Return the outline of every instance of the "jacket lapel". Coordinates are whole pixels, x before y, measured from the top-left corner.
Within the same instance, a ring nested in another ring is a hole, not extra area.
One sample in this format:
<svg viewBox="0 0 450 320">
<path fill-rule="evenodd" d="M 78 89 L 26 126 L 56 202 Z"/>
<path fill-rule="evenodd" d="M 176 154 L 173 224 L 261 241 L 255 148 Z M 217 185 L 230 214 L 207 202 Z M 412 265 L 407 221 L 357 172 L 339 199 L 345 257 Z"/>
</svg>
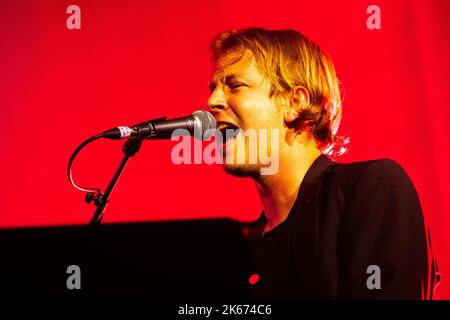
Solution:
<svg viewBox="0 0 450 320">
<path fill-rule="evenodd" d="M 301 184 L 298 196 L 294 206 L 294 213 L 296 216 L 292 225 L 293 230 L 291 230 L 293 235 L 291 245 L 296 270 L 300 271 L 296 273 L 299 287 L 304 291 L 304 296 L 313 299 L 324 299 L 325 293 L 322 289 L 318 258 L 319 246 L 319 226 L 318 199 L 324 175 L 334 164 L 327 156 L 321 155 L 316 159 L 307 172 Z"/>
</svg>

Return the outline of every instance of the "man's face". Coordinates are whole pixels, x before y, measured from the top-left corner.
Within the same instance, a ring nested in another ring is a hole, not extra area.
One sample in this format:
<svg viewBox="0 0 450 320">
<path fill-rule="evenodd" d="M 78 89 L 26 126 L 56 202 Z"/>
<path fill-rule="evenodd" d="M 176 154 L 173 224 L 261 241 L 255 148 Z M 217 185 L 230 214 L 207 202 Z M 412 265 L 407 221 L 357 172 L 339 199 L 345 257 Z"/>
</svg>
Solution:
<svg viewBox="0 0 450 320">
<path fill-rule="evenodd" d="M 275 98 L 270 97 L 271 87 L 270 83 L 258 69 L 255 61 L 250 51 L 246 51 L 240 60 L 235 59 L 241 55 L 230 54 L 219 59 L 210 84 L 211 95 L 208 100 L 208 106 L 216 119 L 218 129 L 223 133 L 224 167 L 226 172 L 240 176 L 250 176 L 260 174 L 260 168 L 268 165 L 259 155 L 264 155 L 273 158 L 275 152 L 278 158 L 280 140 L 284 135 L 286 129 L 284 125 L 283 110 L 277 106 Z M 228 128 L 240 129 L 240 135 L 225 142 L 225 131 Z M 239 156 L 245 155 L 245 163 L 230 163 L 226 159 L 226 154 L 234 154 L 233 159 L 237 160 Z M 248 132 L 257 134 L 257 140 L 243 137 Z M 259 156 L 257 162 L 251 161 L 251 152 L 256 152 Z M 261 139 L 265 134 L 267 142 Z"/>
</svg>

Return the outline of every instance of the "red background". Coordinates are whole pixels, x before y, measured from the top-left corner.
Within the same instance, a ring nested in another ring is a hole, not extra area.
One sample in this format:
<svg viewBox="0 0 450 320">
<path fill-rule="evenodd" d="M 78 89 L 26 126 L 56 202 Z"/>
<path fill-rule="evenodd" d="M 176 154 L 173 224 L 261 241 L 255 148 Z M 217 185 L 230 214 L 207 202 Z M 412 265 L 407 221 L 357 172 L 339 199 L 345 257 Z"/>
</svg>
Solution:
<svg viewBox="0 0 450 320">
<path fill-rule="evenodd" d="M 111 127 L 130 124 L 162 116 L 174 117 L 186 115 L 205 106 L 208 93 L 207 85 L 211 68 L 208 49 L 211 38 L 219 32 L 232 28 L 254 26 L 298 29 L 332 54 L 345 91 L 344 109 L 340 132 L 351 137 L 350 152 L 339 160 L 344 162 L 386 157 L 397 160 L 408 172 L 417 189 L 432 232 L 434 249 L 439 259 L 443 280 L 437 292 L 439 298 L 450 299 L 449 217 L 450 148 L 448 144 L 450 112 L 445 96 L 449 92 L 450 70 L 448 61 L 450 32 L 450 0 L 348 1 L 254 1 L 55 1 L 2 1 L 0 5 L 0 147 L 0 227 L 83 224 L 91 217 L 93 208 L 84 203 L 84 194 L 71 187 L 66 176 L 67 161 L 75 147 L 86 138 Z M 131 160 L 112 195 L 104 223 L 214 217 L 230 217 L 249 222 L 258 216 L 262 210 L 251 180 L 226 176 L 219 166 L 197 165 L 173 165 L 169 154 L 175 142 L 146 141 L 138 155 Z M 82 185 L 105 187 L 122 156 L 120 141 L 98 141 L 84 149 L 74 164 L 75 179 Z M 81 9 L 81 30 L 68 30 L 66 7 L 76 3 Z M 366 7 L 376 3 L 381 9 L 381 30 L 368 30 Z"/>
</svg>

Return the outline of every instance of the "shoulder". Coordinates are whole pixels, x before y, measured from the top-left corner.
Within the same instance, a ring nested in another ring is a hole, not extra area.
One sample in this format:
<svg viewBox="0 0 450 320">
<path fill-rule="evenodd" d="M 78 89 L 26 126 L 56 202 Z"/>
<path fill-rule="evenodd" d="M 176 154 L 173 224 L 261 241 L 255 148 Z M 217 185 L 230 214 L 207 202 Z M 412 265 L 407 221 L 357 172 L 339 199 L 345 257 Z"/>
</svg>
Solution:
<svg viewBox="0 0 450 320">
<path fill-rule="evenodd" d="M 410 184 L 411 182 L 409 177 L 401 165 L 397 162 L 391 159 L 384 158 L 382 159 L 372 160 L 349 163 L 335 163 L 331 171 L 332 180 L 339 181 L 344 184 L 369 183 L 381 184 L 385 183 L 394 184 L 399 183 Z"/>
<path fill-rule="evenodd" d="M 353 172 L 358 173 L 364 173 L 365 171 L 372 172 L 386 173 L 391 174 L 395 172 L 405 172 L 399 163 L 391 159 L 385 158 L 381 159 L 370 160 L 348 163 L 335 163 L 335 168 L 336 172 L 343 173 L 349 173 Z"/>
<path fill-rule="evenodd" d="M 355 207 L 361 208 L 372 207 L 377 207 L 384 204 L 388 204 L 393 205 L 406 202 L 410 203 L 407 207 L 418 207 L 420 204 L 419 198 L 415 188 L 410 178 L 400 164 L 393 160 L 389 159 L 379 159 L 373 160 L 349 163 L 335 163 L 330 170 L 323 182 L 322 195 L 328 199 L 332 199 L 339 204 L 340 209 Z"/>
</svg>

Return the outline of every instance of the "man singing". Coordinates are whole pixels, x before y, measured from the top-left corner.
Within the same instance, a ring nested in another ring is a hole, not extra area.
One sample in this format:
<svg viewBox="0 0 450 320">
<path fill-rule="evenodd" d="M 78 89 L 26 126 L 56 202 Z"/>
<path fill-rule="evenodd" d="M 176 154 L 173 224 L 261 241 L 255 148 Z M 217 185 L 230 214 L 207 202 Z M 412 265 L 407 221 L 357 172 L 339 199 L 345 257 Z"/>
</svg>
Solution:
<svg viewBox="0 0 450 320">
<path fill-rule="evenodd" d="M 255 259 L 259 280 L 254 286 L 255 298 L 286 299 L 431 299 L 436 279 L 436 265 L 430 249 L 429 239 L 417 193 L 407 174 L 395 161 L 384 159 L 339 165 L 330 159 L 345 151 L 346 140 L 336 135 L 340 122 L 342 109 L 339 86 L 333 63 L 328 55 L 299 32 L 291 30 L 268 30 L 252 28 L 219 34 L 212 45 L 215 66 L 208 105 L 221 131 L 238 130 L 239 134 L 229 137 L 223 143 L 224 168 L 227 173 L 241 177 L 251 177 L 254 181 L 264 209 L 260 219 L 253 224 Z M 264 172 L 268 162 L 260 158 L 256 161 L 250 161 L 251 148 L 266 149 L 268 155 L 279 162 L 275 171 Z M 268 137 L 251 143 L 245 133 L 252 130 L 266 133 Z M 228 161 L 230 157 L 235 160 L 244 153 L 243 161 Z M 238 143 L 240 137 L 244 143 Z"/>
</svg>

